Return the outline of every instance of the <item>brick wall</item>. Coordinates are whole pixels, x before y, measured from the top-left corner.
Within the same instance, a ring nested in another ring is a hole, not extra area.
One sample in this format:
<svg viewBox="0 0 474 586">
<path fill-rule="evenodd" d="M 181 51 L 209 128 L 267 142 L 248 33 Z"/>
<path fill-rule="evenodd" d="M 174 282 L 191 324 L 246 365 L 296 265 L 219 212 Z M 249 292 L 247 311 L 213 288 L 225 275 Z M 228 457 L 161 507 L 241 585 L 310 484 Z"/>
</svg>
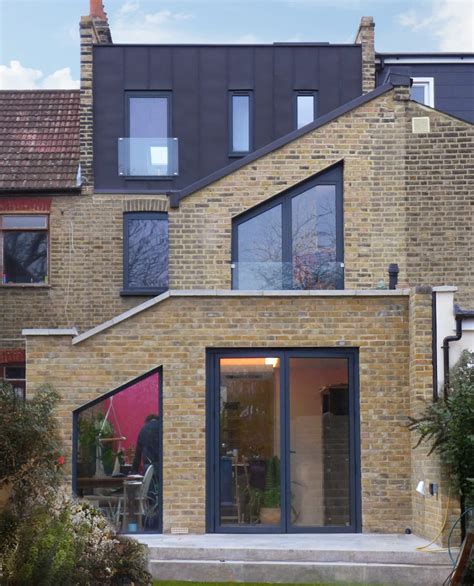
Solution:
<svg viewBox="0 0 474 586">
<path fill-rule="evenodd" d="M 450 491 L 448 479 L 436 455 L 428 455 L 431 445 L 423 443 L 413 451 L 411 460 L 412 470 L 412 483 L 411 487 L 413 514 L 413 522 L 412 531 L 431 540 L 439 535 L 438 541 L 445 545 L 450 528 L 459 515 L 459 499 Z M 410 346 L 409 372 L 410 384 L 410 415 L 415 418 L 420 417 L 428 402 L 432 401 L 433 394 L 432 375 L 432 305 L 431 288 L 420 286 L 415 289 L 410 299 L 409 312 L 410 326 L 409 330 Z M 429 496 L 429 483 L 438 483 L 439 496 Z M 420 481 L 424 482 L 426 495 L 422 495 L 415 490 Z M 413 431 L 411 441 L 413 447 L 417 444 L 419 436 Z M 442 532 L 443 523 L 448 512 L 447 522 Z"/>
<path fill-rule="evenodd" d="M 167 532 L 173 527 L 188 527 L 191 532 L 203 532 L 205 528 L 205 430 L 206 348 L 219 347 L 359 347 L 363 524 L 364 531 L 402 531 L 411 524 L 410 463 L 411 454 L 409 432 L 404 424 L 409 410 L 408 364 L 408 300 L 407 296 L 387 297 L 226 297 L 173 297 L 73 347 L 70 337 L 29 337 L 27 345 L 28 393 L 31 397 L 41 383 L 50 383 L 61 393 L 62 399 L 58 412 L 66 445 L 70 451 L 72 410 L 159 365 L 163 365 L 164 461 L 164 527 Z"/>
<path fill-rule="evenodd" d="M 231 288 L 231 270 L 230 266 L 232 218 L 335 163 L 344 161 L 344 251 L 346 288 L 374 288 L 380 280 L 388 281 L 388 265 L 395 261 L 400 267 L 399 282 L 414 285 L 427 282 L 433 285 L 455 284 L 459 286 L 459 300 L 474 302 L 474 265 L 472 240 L 474 176 L 472 161 L 474 127 L 418 105 L 409 101 L 407 88 L 397 88 L 264 157 L 182 200 L 179 209 L 170 211 L 170 279 L 173 288 Z M 412 116 L 430 116 L 433 132 L 429 134 L 412 134 Z"/>
<path fill-rule="evenodd" d="M 167 196 L 144 197 L 131 195 L 126 197 L 76 196 L 52 196 L 50 215 L 50 272 L 48 285 L 31 287 L 0 286 L 0 325 L 1 339 L 10 338 L 21 339 L 21 328 L 70 327 L 74 326 L 82 330 L 87 329 L 126 310 L 142 301 L 140 297 L 119 297 L 123 284 L 123 213 L 129 211 L 165 211 L 167 207 Z"/>
<path fill-rule="evenodd" d="M 459 289 L 455 300 L 466 307 L 474 307 L 474 126 L 409 101 L 407 108 L 406 179 L 407 205 L 407 276 L 412 285 L 427 283 L 434 285 L 456 285 Z M 426 134 L 412 134 L 411 129 L 411 117 L 429 117 L 431 132 Z"/>
</svg>

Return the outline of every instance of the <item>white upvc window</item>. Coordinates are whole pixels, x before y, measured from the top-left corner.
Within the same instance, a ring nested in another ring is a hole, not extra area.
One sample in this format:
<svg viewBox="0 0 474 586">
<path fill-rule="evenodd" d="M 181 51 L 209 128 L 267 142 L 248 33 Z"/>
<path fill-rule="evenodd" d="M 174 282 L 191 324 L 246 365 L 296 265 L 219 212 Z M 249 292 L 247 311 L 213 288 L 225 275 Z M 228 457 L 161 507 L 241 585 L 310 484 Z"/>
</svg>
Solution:
<svg viewBox="0 0 474 586">
<path fill-rule="evenodd" d="M 434 108 L 434 78 L 430 77 L 412 77 L 411 97 L 413 100 L 426 105 Z"/>
</svg>

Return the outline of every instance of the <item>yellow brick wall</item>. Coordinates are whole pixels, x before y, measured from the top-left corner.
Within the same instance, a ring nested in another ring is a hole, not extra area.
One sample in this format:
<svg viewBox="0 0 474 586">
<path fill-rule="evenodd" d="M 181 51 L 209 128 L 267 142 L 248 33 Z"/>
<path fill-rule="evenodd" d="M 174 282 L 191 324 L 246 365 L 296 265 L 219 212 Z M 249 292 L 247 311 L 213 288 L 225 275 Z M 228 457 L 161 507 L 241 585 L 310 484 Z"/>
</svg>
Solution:
<svg viewBox="0 0 474 586">
<path fill-rule="evenodd" d="M 307 347 L 359 347 L 360 365 L 361 450 L 363 531 L 368 532 L 403 532 L 412 522 L 410 436 L 405 424 L 410 405 L 408 371 L 408 300 L 407 296 L 387 297 L 173 297 L 77 345 L 72 345 L 70 337 L 29 337 L 27 345 L 28 395 L 32 395 L 41 383 L 50 383 L 61 393 L 62 399 L 58 414 L 70 461 L 72 410 L 158 366 L 163 365 L 164 461 L 164 529 L 169 532 L 172 527 L 188 527 L 191 532 L 203 532 L 205 528 L 205 436 L 206 348 Z"/>
<path fill-rule="evenodd" d="M 411 460 L 412 466 L 412 483 L 411 487 L 413 514 L 413 532 L 430 540 L 437 538 L 438 543 L 446 545 L 448 533 L 453 523 L 459 515 L 459 498 L 450 488 L 447 476 L 436 455 L 429 455 L 430 444 L 424 443 L 414 449 Z M 410 326 L 409 330 L 410 348 L 409 370 L 410 388 L 410 416 L 416 419 L 421 416 L 426 406 L 433 399 L 432 342 L 432 330 L 431 326 L 432 310 L 432 300 L 429 287 L 417 287 L 410 298 L 409 313 Z M 429 496 L 429 483 L 437 483 L 439 490 L 438 496 Z M 424 481 L 425 489 L 424 496 L 414 490 L 420 481 Z M 419 436 L 415 432 L 411 432 L 411 443 L 414 448 L 418 444 Z"/>
</svg>

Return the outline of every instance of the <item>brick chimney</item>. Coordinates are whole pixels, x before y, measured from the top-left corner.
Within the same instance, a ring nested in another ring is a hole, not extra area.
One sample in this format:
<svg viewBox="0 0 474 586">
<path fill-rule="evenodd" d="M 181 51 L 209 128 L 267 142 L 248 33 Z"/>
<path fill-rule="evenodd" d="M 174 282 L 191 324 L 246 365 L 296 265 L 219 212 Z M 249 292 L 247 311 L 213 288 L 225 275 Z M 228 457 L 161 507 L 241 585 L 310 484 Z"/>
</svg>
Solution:
<svg viewBox="0 0 474 586">
<path fill-rule="evenodd" d="M 82 193 L 87 194 L 93 194 L 93 90 L 93 46 L 99 44 L 112 44 L 112 39 L 106 12 L 105 12 L 102 0 L 90 0 L 90 6 L 89 15 L 81 17 L 80 24 L 80 75 L 81 79 L 80 96 L 80 154 Z"/>
<path fill-rule="evenodd" d="M 369 16 L 364 16 L 361 19 L 355 42 L 357 44 L 361 44 L 362 52 L 362 90 L 363 94 L 367 93 L 375 89 L 375 25 L 373 17 Z"/>
</svg>

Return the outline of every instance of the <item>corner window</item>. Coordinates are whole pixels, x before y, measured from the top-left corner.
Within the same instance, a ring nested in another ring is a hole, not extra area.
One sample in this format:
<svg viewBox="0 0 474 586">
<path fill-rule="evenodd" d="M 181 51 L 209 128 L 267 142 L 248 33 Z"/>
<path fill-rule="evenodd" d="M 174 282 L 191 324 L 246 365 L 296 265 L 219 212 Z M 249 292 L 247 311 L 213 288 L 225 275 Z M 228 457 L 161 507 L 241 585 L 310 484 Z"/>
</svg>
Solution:
<svg viewBox="0 0 474 586">
<path fill-rule="evenodd" d="M 230 92 L 230 153 L 236 155 L 249 153 L 251 149 L 251 106 L 251 92 L 234 92 Z"/>
<path fill-rule="evenodd" d="M 314 121 L 318 115 L 318 107 L 317 92 L 311 91 L 298 91 L 295 96 L 296 118 L 296 128 L 298 129 Z"/>
<path fill-rule="evenodd" d="M 342 173 L 340 168 L 336 167 L 297 187 L 247 212 L 233 221 L 233 288 L 242 290 L 321 289 L 343 289 L 343 234 L 342 211 Z"/>
<path fill-rule="evenodd" d="M 168 289 L 168 220 L 167 213 L 144 212 L 124 214 L 124 286 L 123 295 L 156 295 Z"/>
<path fill-rule="evenodd" d="M 48 280 L 48 215 L 18 215 L 0 215 L 0 271 L 2 278 L 1 283 L 5 285 L 26 284 L 31 285 L 46 284 Z"/>
<path fill-rule="evenodd" d="M 169 176 L 178 174 L 178 148 L 177 139 L 171 137 L 171 92 L 128 92 L 126 96 L 126 136 L 119 139 L 119 174 L 126 176 L 144 177 L 155 176 Z"/>
<path fill-rule="evenodd" d="M 411 96 L 411 99 L 418 102 L 434 108 L 434 78 L 423 78 L 412 78 L 412 84 L 410 92 Z"/>
</svg>

